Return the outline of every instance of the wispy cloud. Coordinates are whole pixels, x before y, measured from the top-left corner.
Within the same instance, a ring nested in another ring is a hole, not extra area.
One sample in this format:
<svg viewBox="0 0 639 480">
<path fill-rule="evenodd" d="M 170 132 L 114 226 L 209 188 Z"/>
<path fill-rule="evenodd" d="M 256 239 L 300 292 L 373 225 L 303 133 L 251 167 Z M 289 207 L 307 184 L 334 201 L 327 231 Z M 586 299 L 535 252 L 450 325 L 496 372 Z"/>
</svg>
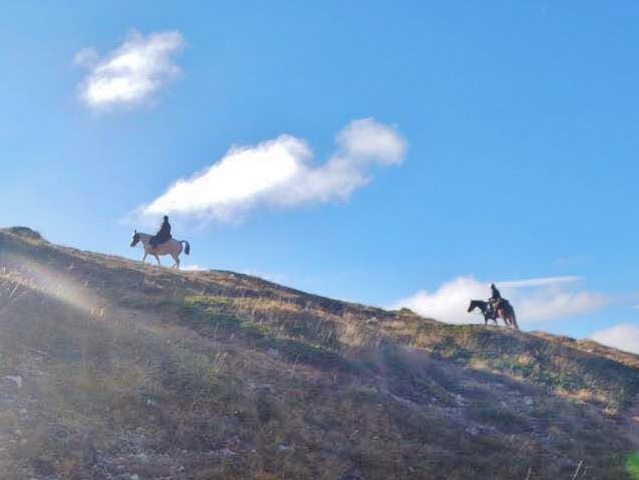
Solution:
<svg viewBox="0 0 639 480">
<path fill-rule="evenodd" d="M 542 289 L 532 292 L 529 296 L 523 297 L 518 300 L 519 310 L 521 313 L 521 318 L 531 322 L 536 322 L 588 313 L 598 310 L 610 303 L 613 299 L 606 295 L 594 292 L 566 290 L 558 288 L 550 288 L 548 289 Z"/>
<path fill-rule="evenodd" d="M 509 299 L 514 307 L 520 324 L 533 323 L 563 317 L 591 312 L 599 309 L 612 301 L 610 297 L 599 293 L 577 290 L 581 277 L 571 276 L 549 277 L 496 282 L 503 297 Z M 470 299 L 485 299 L 490 296 L 489 282 L 481 282 L 471 276 L 465 276 L 443 283 L 435 292 L 420 291 L 393 304 L 391 308 L 407 307 L 422 315 L 450 323 L 469 323 L 476 320 L 466 312 Z"/>
<path fill-rule="evenodd" d="M 639 354 L 639 325 L 633 324 L 619 324 L 601 331 L 596 332 L 590 335 L 590 338 L 602 344 L 632 353 Z"/>
<path fill-rule="evenodd" d="M 504 288 L 514 288 L 531 287 L 552 286 L 567 283 L 575 282 L 581 280 L 581 277 L 575 276 L 562 276 L 558 277 L 545 277 L 521 280 L 499 282 L 499 285 Z"/>
<path fill-rule="evenodd" d="M 208 270 L 208 268 L 201 266 L 197 264 L 192 264 L 190 265 L 183 265 L 182 264 L 181 269 L 185 271 L 204 271 Z"/>
<path fill-rule="evenodd" d="M 172 57 L 184 47 L 184 39 L 178 31 L 157 32 L 145 36 L 136 31 L 131 31 L 121 46 L 101 58 L 93 47 L 85 48 L 76 54 L 74 60 L 76 64 L 88 68 L 89 73 L 79 86 L 79 97 L 89 108 L 102 110 L 118 107 L 127 107 L 146 104 L 152 101 L 157 91 L 181 73 L 180 67 L 175 64 Z"/>
<path fill-rule="evenodd" d="M 281 284 L 288 280 L 289 276 L 284 273 L 276 273 L 260 272 L 252 270 L 246 270 L 241 272 L 244 274 L 256 277 L 275 283 L 279 283 Z"/>
<path fill-rule="evenodd" d="M 253 146 L 234 147 L 221 159 L 191 178 L 178 180 L 162 195 L 136 210 L 144 217 L 156 217 L 160 214 L 168 214 L 201 220 L 213 219 L 230 222 L 237 221 L 251 208 L 261 205 L 280 207 L 289 207 L 305 203 L 347 200 L 355 190 L 369 183 L 372 178 L 371 170 L 376 166 L 387 166 L 402 163 L 407 147 L 405 139 L 393 128 L 380 123 L 369 117 L 353 121 L 336 135 L 337 150 L 324 164 L 317 166 L 311 164 L 313 152 L 305 140 L 289 135 L 281 135 Z"/>
</svg>

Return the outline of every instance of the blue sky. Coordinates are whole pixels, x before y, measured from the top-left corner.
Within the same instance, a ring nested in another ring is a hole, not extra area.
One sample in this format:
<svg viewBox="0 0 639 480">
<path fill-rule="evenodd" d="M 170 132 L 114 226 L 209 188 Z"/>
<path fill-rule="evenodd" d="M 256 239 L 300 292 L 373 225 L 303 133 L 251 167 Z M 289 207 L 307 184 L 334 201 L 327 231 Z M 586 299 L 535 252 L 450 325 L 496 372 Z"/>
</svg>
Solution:
<svg viewBox="0 0 639 480">
<path fill-rule="evenodd" d="M 163 214 L 171 215 L 174 237 L 190 241 L 193 253 L 182 261 L 192 268 L 224 269 L 250 273 L 317 294 L 386 307 L 407 306 L 423 314 L 456 324 L 481 321 L 465 311 L 469 298 L 487 298 L 491 281 L 513 302 L 522 328 L 590 338 L 639 353 L 639 268 L 636 261 L 639 100 L 638 36 L 639 6 L 629 2 L 606 6 L 594 1 L 491 2 L 379 1 L 173 2 L 163 1 L 57 2 L 12 0 L 0 3 L 0 146 L 2 225 L 29 225 L 56 243 L 139 259 L 142 251 L 128 247 L 133 229 L 155 232 Z"/>
</svg>

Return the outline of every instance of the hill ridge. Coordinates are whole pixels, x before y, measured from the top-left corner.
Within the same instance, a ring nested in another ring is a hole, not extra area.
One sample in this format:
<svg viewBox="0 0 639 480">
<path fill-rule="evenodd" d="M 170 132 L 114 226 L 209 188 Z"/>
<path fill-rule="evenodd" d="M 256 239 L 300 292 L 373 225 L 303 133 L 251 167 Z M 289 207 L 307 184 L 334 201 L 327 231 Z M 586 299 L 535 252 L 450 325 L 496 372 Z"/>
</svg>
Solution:
<svg viewBox="0 0 639 480">
<path fill-rule="evenodd" d="M 594 478 L 630 478 L 625 462 L 639 446 L 639 357 L 596 344 L 534 332 L 527 333 L 480 325 L 450 325 L 423 318 L 409 311 L 392 311 L 314 295 L 245 274 L 222 271 L 175 272 L 119 257 L 54 245 L 27 228 L 0 230 L 0 415 L 0 441 L 31 444 L 32 454 L 14 448 L 0 454 L 1 471 L 38 478 L 121 478 L 237 478 L 570 478 L 581 461 Z"/>
<path fill-rule="evenodd" d="M 162 267 L 163 273 L 181 275 L 192 280 L 203 279 L 216 281 L 222 278 L 243 280 L 257 284 L 253 289 L 266 288 L 271 291 L 277 290 L 284 295 L 293 295 L 299 298 L 304 298 L 317 304 L 332 305 L 339 305 L 342 310 L 350 308 L 364 309 L 384 315 L 401 315 L 413 317 L 428 323 L 441 323 L 440 321 L 421 316 L 406 308 L 399 310 L 387 310 L 381 307 L 371 306 L 362 303 L 332 298 L 304 291 L 253 275 L 229 270 L 218 270 L 214 269 L 190 271 L 178 270 Z M 47 247 L 72 257 L 77 256 L 86 260 L 99 261 L 103 263 L 117 263 L 119 267 L 139 271 L 140 268 L 157 268 L 152 264 L 142 265 L 139 261 L 128 258 L 53 244 L 44 239 L 39 233 L 32 230 L 28 227 L 12 227 L 0 230 L 0 234 L 7 234 L 36 244 L 41 243 Z M 583 339 L 579 340 L 561 335 L 556 335 L 540 330 L 524 332 L 536 336 L 581 350 L 608 357 L 621 363 L 629 363 L 635 366 L 639 365 L 639 355 L 609 347 L 589 339 Z M 624 356 L 624 360 L 614 358 Z M 476 325 L 470 321 L 467 325 Z"/>
</svg>

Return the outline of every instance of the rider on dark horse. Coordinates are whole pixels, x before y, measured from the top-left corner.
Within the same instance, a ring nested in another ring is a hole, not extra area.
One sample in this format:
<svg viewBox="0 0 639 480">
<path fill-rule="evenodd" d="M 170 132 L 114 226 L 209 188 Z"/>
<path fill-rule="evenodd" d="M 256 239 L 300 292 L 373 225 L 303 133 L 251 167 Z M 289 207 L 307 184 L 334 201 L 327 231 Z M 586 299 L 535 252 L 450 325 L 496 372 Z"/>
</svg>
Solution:
<svg viewBox="0 0 639 480">
<path fill-rule="evenodd" d="M 166 242 L 172 238 L 171 233 L 171 226 L 168 220 L 168 216 L 165 215 L 163 218 L 163 222 L 157 234 L 153 236 L 149 239 L 149 243 L 152 247 L 154 249 L 159 245 Z"/>
<path fill-rule="evenodd" d="M 496 287 L 494 283 L 490 285 L 492 294 L 488 301 L 491 313 L 491 315 L 496 317 L 498 309 L 503 300 L 499 291 Z"/>
</svg>

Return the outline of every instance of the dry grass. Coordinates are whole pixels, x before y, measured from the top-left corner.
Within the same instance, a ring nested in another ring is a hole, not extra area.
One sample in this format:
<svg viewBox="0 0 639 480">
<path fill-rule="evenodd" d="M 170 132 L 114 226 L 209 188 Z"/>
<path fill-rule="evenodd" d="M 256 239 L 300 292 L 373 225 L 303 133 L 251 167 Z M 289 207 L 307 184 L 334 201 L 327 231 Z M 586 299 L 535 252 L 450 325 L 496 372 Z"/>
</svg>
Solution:
<svg viewBox="0 0 639 480">
<path fill-rule="evenodd" d="M 141 478 L 335 479 L 348 473 L 369 479 L 570 478 L 577 471 L 581 478 L 628 479 L 627 455 L 639 447 L 623 417 L 634 408 L 639 388 L 637 368 L 623 355 L 591 353 L 574 342 L 476 326 L 449 326 L 422 319 L 407 311 L 391 312 L 312 296 L 244 275 L 222 272 L 178 273 L 120 259 L 53 246 L 36 237 L 13 231 L 0 234 L 0 378 L 18 375 L 25 381 L 21 389 L 0 383 L 0 441 L 13 446 L 0 454 L 0 467 L 7 478 L 101 478 L 97 475 L 137 474 Z M 44 285 L 34 272 L 48 272 L 87 304 Z M 28 259 L 28 267 L 15 259 Z"/>
</svg>

